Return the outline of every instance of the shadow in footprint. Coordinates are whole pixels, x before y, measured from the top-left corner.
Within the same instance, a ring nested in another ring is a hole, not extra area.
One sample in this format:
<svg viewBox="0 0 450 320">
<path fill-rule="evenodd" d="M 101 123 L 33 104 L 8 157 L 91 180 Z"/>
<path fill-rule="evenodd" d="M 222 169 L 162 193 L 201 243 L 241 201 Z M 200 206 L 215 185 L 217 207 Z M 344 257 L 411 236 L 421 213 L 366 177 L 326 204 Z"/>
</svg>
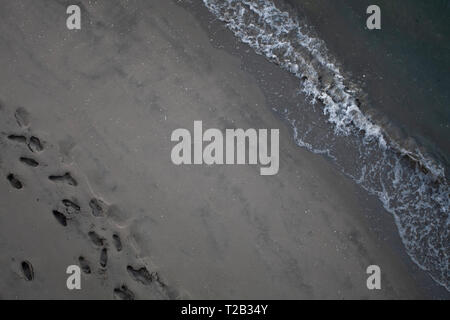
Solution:
<svg viewBox="0 0 450 320">
<path fill-rule="evenodd" d="M 21 268 L 26 280 L 28 281 L 32 281 L 34 278 L 34 273 L 32 265 L 29 261 L 22 261 L 21 264 Z"/>
<path fill-rule="evenodd" d="M 19 161 L 20 160 L 23 163 L 29 166 L 34 167 L 36 167 L 40 164 L 37 161 L 31 158 L 25 157 L 20 157 Z"/>
<path fill-rule="evenodd" d="M 16 135 L 12 134 L 7 137 L 7 138 L 12 141 L 20 143 L 26 144 L 27 140 L 25 136 L 21 135 Z"/>
<path fill-rule="evenodd" d="M 119 235 L 117 234 L 113 234 L 112 239 L 113 237 L 113 243 L 117 251 L 120 252 L 122 249 L 122 243 Z"/>
<path fill-rule="evenodd" d="M 115 298 L 123 300 L 134 300 L 135 298 L 134 294 L 131 290 L 130 291 L 126 285 L 123 285 L 114 289 L 114 294 Z"/>
<path fill-rule="evenodd" d="M 21 189 L 23 188 L 23 184 L 21 182 L 14 174 L 10 173 L 11 174 L 8 174 L 7 178 L 13 188 L 17 189 Z"/>
<path fill-rule="evenodd" d="M 40 152 L 44 149 L 42 144 L 39 138 L 32 136 L 28 144 L 29 149 L 33 152 Z"/>
<path fill-rule="evenodd" d="M 91 269 L 87 260 L 82 256 L 81 255 L 78 259 L 81 269 L 85 274 L 89 274 L 91 273 Z"/>
<path fill-rule="evenodd" d="M 67 226 L 67 219 L 64 214 L 56 210 L 53 210 L 53 214 L 58 223 L 60 223 L 63 227 Z"/>
<path fill-rule="evenodd" d="M 93 243 L 95 245 L 99 247 L 102 247 L 105 243 L 105 239 L 99 235 L 94 231 L 90 231 L 88 234 L 88 235 L 90 239 Z"/>
<path fill-rule="evenodd" d="M 77 181 L 73 178 L 69 172 L 68 172 L 63 175 L 50 175 L 49 178 L 52 182 L 59 183 L 64 183 L 68 184 L 72 186 L 77 186 Z"/>
<path fill-rule="evenodd" d="M 108 256 L 107 253 L 107 249 L 105 248 L 103 248 L 100 255 L 100 263 L 101 267 L 105 268 L 107 265 Z"/>
</svg>

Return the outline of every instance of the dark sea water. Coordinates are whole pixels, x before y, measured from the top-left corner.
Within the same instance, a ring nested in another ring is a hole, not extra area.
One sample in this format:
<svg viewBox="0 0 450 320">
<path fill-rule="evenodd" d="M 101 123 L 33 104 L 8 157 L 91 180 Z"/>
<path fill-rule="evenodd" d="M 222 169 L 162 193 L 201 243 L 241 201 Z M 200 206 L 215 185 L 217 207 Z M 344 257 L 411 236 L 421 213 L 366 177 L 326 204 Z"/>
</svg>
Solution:
<svg viewBox="0 0 450 320">
<path fill-rule="evenodd" d="M 382 11 L 382 29 L 371 31 L 366 28 L 366 9 L 373 1 L 356 0 L 203 0 L 206 7 L 232 31 L 237 38 L 271 61 L 299 78 L 298 100 L 310 102 L 280 107 L 277 111 L 292 129 L 293 137 L 299 146 L 329 158 L 344 173 L 370 193 L 377 196 L 387 211 L 394 216 L 401 238 L 410 257 L 419 266 L 428 272 L 435 281 L 450 290 L 450 197 L 448 176 L 450 148 L 449 68 L 450 64 L 450 0 L 421 1 L 417 0 L 376 0 Z"/>
<path fill-rule="evenodd" d="M 428 156 L 437 160 L 448 172 L 450 164 L 450 6 L 450 0 L 382 0 L 378 1 L 360 0 L 288 0 L 284 2 L 296 10 L 300 17 L 310 22 L 330 51 L 342 65 L 345 72 L 351 73 L 351 79 L 360 83 L 363 90 L 367 94 L 366 101 L 361 107 L 409 149 L 419 146 L 421 151 Z M 377 4 L 381 9 L 382 30 L 370 31 L 366 29 L 366 8 L 372 4 Z"/>
</svg>

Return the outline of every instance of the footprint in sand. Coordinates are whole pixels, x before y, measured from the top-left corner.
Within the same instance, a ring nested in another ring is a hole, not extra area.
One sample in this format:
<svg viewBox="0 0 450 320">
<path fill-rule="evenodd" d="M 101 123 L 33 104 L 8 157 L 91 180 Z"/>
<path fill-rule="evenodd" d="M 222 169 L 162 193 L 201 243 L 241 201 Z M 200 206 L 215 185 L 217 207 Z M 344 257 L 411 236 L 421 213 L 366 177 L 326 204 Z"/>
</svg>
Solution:
<svg viewBox="0 0 450 320">
<path fill-rule="evenodd" d="M 33 152 L 39 152 L 43 151 L 44 148 L 39 138 L 32 136 L 29 141 L 28 144 L 29 149 Z"/>
<path fill-rule="evenodd" d="M 105 239 L 99 235 L 94 231 L 89 231 L 88 234 L 89 238 L 94 245 L 98 247 L 103 247 L 105 243 Z"/>
<path fill-rule="evenodd" d="M 129 275 L 133 280 L 147 286 L 151 284 L 155 284 L 160 288 L 169 299 L 177 296 L 172 291 L 159 276 L 158 272 L 151 272 L 145 267 L 134 267 L 129 264 L 126 268 Z M 62 226 L 66 227 L 71 215 L 77 214 L 81 212 L 80 202 L 72 197 L 68 196 L 62 199 L 58 210 L 51 210 L 56 221 Z M 109 250 L 107 240 L 95 231 L 92 230 L 88 232 L 88 238 L 99 250 L 99 258 L 98 262 L 101 268 L 105 271 L 110 261 Z M 10 134 L 6 137 L 12 142 L 18 143 L 28 146 L 29 150 L 34 153 L 38 153 L 44 151 L 44 144 L 37 136 L 33 135 Z M 92 216 L 96 217 L 112 216 L 119 211 L 101 199 L 93 196 L 88 203 L 91 210 Z M 60 174 L 55 174 L 48 176 L 49 180 L 55 183 L 60 183 L 72 186 L 78 186 L 78 182 L 70 172 L 64 172 Z M 124 300 L 135 300 L 135 294 L 124 284 L 113 288 L 114 298 Z M 30 125 L 30 116 L 27 110 L 23 108 L 18 108 L 15 113 L 15 118 L 18 124 L 22 128 L 28 128 Z M 21 264 L 22 271 L 26 280 L 30 281 L 34 279 L 34 274 L 33 267 L 29 261 L 23 261 Z M 18 159 L 24 165 L 35 168 L 40 166 L 39 160 L 34 157 L 23 156 Z M 113 230 L 112 243 L 116 251 L 120 252 L 124 249 L 122 240 L 118 232 Z M 92 270 L 89 261 L 83 256 L 78 256 L 78 262 L 81 269 L 85 274 L 91 274 Z M 16 175 L 10 173 L 7 178 L 13 188 L 20 189 L 24 187 L 22 183 Z"/>
<path fill-rule="evenodd" d="M 21 268 L 24 276 L 27 281 L 32 281 L 34 278 L 34 273 L 32 265 L 30 262 L 25 260 L 21 262 Z"/>
<path fill-rule="evenodd" d="M 18 135 L 12 134 L 7 136 L 8 139 L 15 142 L 20 143 L 26 144 L 27 142 L 27 138 L 24 136 L 22 135 Z"/>
<path fill-rule="evenodd" d="M 39 166 L 39 163 L 35 160 L 31 158 L 25 157 L 20 157 L 20 162 L 21 162 L 28 166 L 35 167 Z"/>
<path fill-rule="evenodd" d="M 101 267 L 106 268 L 107 262 L 108 261 L 107 248 L 103 248 L 100 255 L 100 263 Z"/>
<path fill-rule="evenodd" d="M 116 287 L 113 292 L 114 292 L 114 297 L 121 300 L 134 300 L 135 298 L 134 294 L 131 290 L 130 291 L 126 285 L 121 285 L 120 287 Z"/>
<path fill-rule="evenodd" d="M 17 108 L 14 115 L 17 122 L 20 127 L 28 127 L 30 122 L 29 117 L 30 119 L 30 115 L 29 113 L 25 108 L 21 107 L 20 107 L 18 108 Z"/>
<path fill-rule="evenodd" d="M 64 173 L 66 174 L 60 175 L 51 175 L 47 178 L 53 182 L 58 183 L 65 183 L 72 186 L 77 186 L 78 184 L 77 182 L 72 176 L 69 172 Z"/>
<path fill-rule="evenodd" d="M 152 283 L 156 278 L 156 274 L 154 273 L 150 273 L 147 269 L 146 267 L 136 268 L 131 267 L 133 266 L 127 265 L 127 270 L 129 274 L 132 278 L 133 280 L 141 283 L 145 285 L 148 285 Z"/>
<path fill-rule="evenodd" d="M 29 140 L 28 140 L 26 136 L 17 134 L 11 134 L 6 137 L 10 140 L 17 143 L 26 144 L 31 152 L 36 153 L 43 151 L 44 149 L 43 145 L 41 141 L 38 137 L 34 136 L 31 136 Z"/>
<path fill-rule="evenodd" d="M 67 226 L 67 220 L 66 216 L 62 213 L 56 210 L 53 210 L 53 215 L 59 224 L 60 224 L 65 227 Z"/>
<path fill-rule="evenodd" d="M 157 272 L 152 272 L 150 273 L 146 267 L 137 268 L 131 267 L 133 266 L 127 265 L 127 270 L 129 274 L 133 280 L 140 283 L 144 285 L 149 285 L 153 283 L 157 284 L 168 299 L 175 299 L 180 295 L 172 288 L 171 288 L 162 280 Z"/>
<path fill-rule="evenodd" d="M 72 215 L 72 214 L 76 214 L 80 212 L 81 208 L 78 204 L 76 200 L 63 199 L 62 202 L 65 208 L 66 213 Z"/>
<path fill-rule="evenodd" d="M 91 273 L 91 269 L 88 262 L 83 256 L 79 256 L 78 260 L 82 271 L 86 274 L 90 274 Z"/>
<path fill-rule="evenodd" d="M 8 173 L 7 179 L 10 183 L 13 188 L 17 189 L 21 189 L 23 188 L 23 184 L 22 183 L 14 174 L 10 173 L 9 175 Z"/>
<path fill-rule="evenodd" d="M 122 244 L 121 239 L 119 235 L 115 233 L 115 235 L 114 233 L 112 237 L 113 239 L 113 243 L 117 251 L 120 252 L 122 249 Z"/>
<path fill-rule="evenodd" d="M 94 198 L 90 200 L 89 204 L 93 216 L 98 217 L 104 216 L 104 212 L 105 213 L 107 208 L 107 204 L 101 200 L 96 198 Z"/>
</svg>

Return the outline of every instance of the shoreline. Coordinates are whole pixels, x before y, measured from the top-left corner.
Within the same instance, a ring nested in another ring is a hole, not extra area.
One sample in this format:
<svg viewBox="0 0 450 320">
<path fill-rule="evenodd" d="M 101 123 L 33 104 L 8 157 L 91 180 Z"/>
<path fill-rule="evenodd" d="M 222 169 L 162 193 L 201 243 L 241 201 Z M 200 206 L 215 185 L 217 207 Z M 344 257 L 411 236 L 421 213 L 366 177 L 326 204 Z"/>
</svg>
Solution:
<svg viewBox="0 0 450 320">
<path fill-rule="evenodd" d="M 254 63 L 254 54 L 252 49 L 235 38 L 229 30 L 222 31 L 220 27 L 216 27 L 217 30 L 221 30 L 221 41 L 215 41 L 215 48 L 224 49 L 231 54 L 240 58 L 243 62 L 243 68 L 252 74 L 256 78 L 261 78 L 258 82 L 268 101 L 270 107 L 268 110 L 274 112 L 279 119 L 288 127 L 291 127 L 282 116 L 273 110 L 275 106 L 284 105 L 298 105 L 298 99 L 308 99 L 294 93 L 298 90 L 298 79 L 287 71 L 282 69 L 277 65 L 273 66 L 281 70 L 280 74 L 286 73 L 289 84 L 283 82 L 280 84 L 279 78 L 275 81 L 267 73 L 272 74 L 274 68 L 270 68 L 269 71 L 265 72 L 266 67 L 263 62 L 269 62 L 264 56 L 258 55 L 258 59 L 263 61 Z M 369 199 L 372 207 L 369 211 L 374 211 L 373 208 L 379 208 L 371 214 L 364 214 L 366 219 L 370 221 L 369 225 L 372 230 L 376 230 L 379 240 L 386 239 L 390 239 L 389 246 L 395 247 L 395 251 L 408 266 L 409 271 L 417 278 L 420 285 L 431 296 L 442 298 L 448 297 L 450 293 L 441 285 L 437 283 L 422 269 L 412 261 L 413 258 L 407 254 L 405 247 L 400 238 L 398 229 L 393 215 L 385 210 L 381 204 L 377 196 L 368 194 L 368 191 L 360 190 L 361 196 Z M 211 27 L 207 21 L 208 12 L 198 8 L 198 11 L 194 13 L 202 22 L 203 27 L 206 31 Z M 336 168 L 335 163 L 324 154 L 324 159 Z M 216 31 L 210 31 L 210 35 L 216 35 Z M 411 156 L 411 162 L 418 161 Z M 356 183 L 349 177 L 345 177 L 354 183 Z M 231 35 L 226 35 L 227 31 Z M 251 53 L 247 52 L 250 48 Z M 380 223 L 383 227 L 379 227 Z M 293 136 L 294 132 L 290 135 Z"/>
<path fill-rule="evenodd" d="M 129 6 L 107 3 L 86 5 L 88 27 L 82 32 L 68 34 L 55 26 L 62 25 L 65 16 L 56 14 L 63 7 L 55 1 L 46 6 L 33 1 L 31 18 L 14 3 L 4 4 L 10 16 L 1 21 L 3 31 L 15 21 L 28 21 L 23 30 L 12 27 L 8 39 L 11 50 L 1 51 L 0 60 L 6 67 L 0 78 L 0 98 L 3 102 L 0 171 L 4 177 L 12 171 L 24 183 L 21 190 L 12 189 L 6 178 L 0 182 L 2 215 L 0 235 L 2 276 L 0 280 L 3 298 L 87 298 L 104 299 L 128 297 L 130 291 L 136 299 L 167 298 L 228 299 L 403 299 L 448 297 L 398 249 L 402 245 L 391 216 L 385 212 L 380 203 L 337 170 L 329 160 L 297 146 L 287 125 L 272 108 L 299 101 L 297 79 L 240 43 L 201 3 L 181 5 L 177 2 L 160 0 L 150 3 L 137 0 Z M 190 128 L 195 120 L 202 120 L 205 126 L 213 128 L 262 128 L 280 130 L 280 171 L 275 177 L 262 177 L 255 166 L 175 166 L 170 162 L 171 134 L 176 128 Z M 65 289 L 65 266 L 78 263 L 80 254 L 90 263 L 92 273 L 83 275 L 84 290 L 74 293 Z M 81 212 L 61 226 L 50 213 L 62 199 L 77 197 Z M 367 291 L 365 269 L 370 264 L 380 264 L 383 274 L 382 291 Z M 6 137 L 12 133 L 40 137 L 44 148 L 41 152 L 30 153 L 25 146 Z M 24 258 L 32 264 L 35 276 L 34 281 L 25 281 L 17 265 Z M 54 184 L 48 176 L 70 172 L 78 186 Z M 92 231 L 108 242 L 108 263 L 106 268 L 99 264 L 102 249 Z M 14 116 L 17 106 L 25 108 L 29 115 L 28 125 L 20 128 Z M 27 168 L 16 160 L 25 153 L 39 161 L 39 168 Z M 105 207 L 104 217 L 95 217 L 91 213 L 92 198 Z M 112 241 L 119 233 L 123 248 L 119 251 Z M 153 276 L 153 282 L 147 281 L 140 268 L 146 268 Z M 34 40 L 41 31 L 47 36 L 39 41 Z"/>
<path fill-rule="evenodd" d="M 410 155 L 406 156 L 398 155 L 398 146 L 386 144 L 387 138 L 382 129 L 375 125 L 355 106 L 357 114 L 349 115 L 348 99 L 353 102 L 352 94 L 337 91 L 343 95 L 330 93 L 334 91 L 323 87 L 321 77 L 327 77 L 328 68 L 340 74 L 333 57 L 329 57 L 326 47 L 320 40 L 302 32 L 292 39 L 291 32 L 280 31 L 280 23 L 289 30 L 298 29 L 298 24 L 283 14 L 269 1 L 261 3 L 261 7 L 254 10 L 238 10 L 229 4 L 220 4 L 213 1 L 208 1 L 211 10 L 220 20 L 223 14 L 235 35 L 259 53 L 300 79 L 301 89 L 308 95 L 321 96 L 318 100 L 324 103 L 310 106 L 292 101 L 279 113 L 288 120 L 295 131 L 295 139 L 298 144 L 318 154 L 324 154 L 333 159 L 343 172 L 370 193 L 378 195 L 385 208 L 394 215 L 405 246 L 414 261 L 429 272 L 439 283 L 447 281 L 445 257 L 448 253 L 445 246 L 445 215 L 448 204 L 446 200 L 448 195 L 447 186 L 443 180 L 438 186 L 429 172 L 415 162 Z M 300 49 L 294 49 L 299 46 L 308 52 L 323 65 L 328 65 L 322 71 L 320 67 L 314 67 L 314 61 L 308 64 L 310 57 L 305 57 Z M 351 80 L 336 76 L 335 87 L 341 88 L 343 82 Z M 288 66 L 300 63 L 304 73 L 298 73 Z M 413 193 L 416 189 L 424 190 L 418 199 Z M 348 128 L 351 119 L 350 128 L 356 120 L 355 128 L 361 130 L 356 132 Z M 432 233 L 427 228 L 435 224 L 440 225 Z M 299 93 L 299 99 L 310 100 L 310 96 L 304 97 Z M 427 241 L 423 244 L 422 235 L 427 234 Z M 320 108 L 325 109 L 326 119 L 321 113 Z M 250 23 L 242 23 L 242 19 L 249 19 Z M 364 132 L 360 142 L 360 131 Z M 422 222 L 425 218 L 433 222 Z M 354 159 L 359 159 L 358 164 L 354 163 Z M 408 232 L 413 228 L 416 232 Z M 307 80 L 312 75 L 313 80 Z M 260 23 L 262 17 L 265 22 Z M 315 44 L 311 49 L 311 42 Z M 437 213 L 442 212 L 444 217 Z M 415 165 L 412 169 L 411 162 Z"/>
</svg>

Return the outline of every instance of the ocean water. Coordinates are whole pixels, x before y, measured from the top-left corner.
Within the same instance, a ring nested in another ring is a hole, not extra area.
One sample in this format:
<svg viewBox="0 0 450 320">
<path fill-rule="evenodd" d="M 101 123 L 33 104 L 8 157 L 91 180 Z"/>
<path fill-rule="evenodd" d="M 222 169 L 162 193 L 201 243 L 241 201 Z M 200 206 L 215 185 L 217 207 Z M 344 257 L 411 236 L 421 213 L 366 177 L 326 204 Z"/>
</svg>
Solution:
<svg viewBox="0 0 450 320">
<path fill-rule="evenodd" d="M 309 18 L 286 6 L 286 2 L 267 0 L 203 0 L 206 7 L 231 30 L 238 39 L 298 78 L 298 99 L 307 99 L 310 103 L 281 107 L 277 111 L 292 128 L 294 138 L 299 146 L 330 158 L 339 169 L 370 193 L 377 196 L 387 211 L 393 214 L 402 240 L 409 255 L 416 264 L 428 272 L 433 279 L 450 291 L 449 257 L 450 253 L 449 187 L 446 172 L 447 165 L 446 133 L 449 126 L 444 114 L 449 111 L 445 109 L 437 121 L 432 115 L 427 118 L 430 123 L 422 126 L 421 140 L 406 136 L 413 131 L 414 121 L 403 121 L 392 112 L 393 122 L 385 120 L 391 115 L 375 103 L 368 107 L 368 103 L 375 100 L 370 98 L 371 86 L 352 77 L 351 60 L 340 61 L 329 48 L 327 42 L 320 38 L 308 22 Z M 438 100 L 429 101 L 434 107 L 429 109 L 422 107 L 424 111 L 431 112 L 445 106 L 447 89 L 442 83 L 434 85 L 421 80 L 426 85 L 435 89 Z M 439 120 L 444 127 L 427 134 Z M 435 1 L 444 8 L 448 8 L 448 1 Z M 370 46 L 376 46 L 377 38 L 367 40 Z M 396 100 L 392 99 L 385 105 L 395 106 Z M 402 135 L 392 128 L 396 125 L 401 128 Z M 384 86 L 377 86 L 378 92 L 384 93 Z M 446 82 L 444 69 L 441 82 Z M 318 0 L 314 4 L 326 3 L 326 1 Z M 441 61 L 442 56 L 435 56 L 436 61 Z M 417 75 L 418 80 L 427 77 L 423 75 Z M 420 112 L 420 106 L 414 106 L 416 112 Z M 344 8 L 345 13 L 355 8 Z M 403 65 L 415 64 L 410 61 Z M 341 1 L 328 1 L 334 3 Z"/>
<path fill-rule="evenodd" d="M 366 94 L 361 109 L 382 125 L 385 130 L 400 143 L 408 149 L 418 149 L 429 158 L 434 158 L 448 171 L 450 167 L 450 107 L 450 92 L 448 88 L 450 84 L 450 0 L 425 1 L 421 0 L 408 0 L 402 1 L 380 0 L 376 2 L 381 8 L 382 30 L 370 31 L 365 27 L 367 17 L 366 8 L 374 2 L 367 0 L 314 0 L 284 0 L 277 2 L 290 4 L 294 9 L 293 13 L 300 16 L 316 29 L 326 43 L 328 48 L 342 65 L 347 79 L 356 80 L 360 89 Z"/>
</svg>

